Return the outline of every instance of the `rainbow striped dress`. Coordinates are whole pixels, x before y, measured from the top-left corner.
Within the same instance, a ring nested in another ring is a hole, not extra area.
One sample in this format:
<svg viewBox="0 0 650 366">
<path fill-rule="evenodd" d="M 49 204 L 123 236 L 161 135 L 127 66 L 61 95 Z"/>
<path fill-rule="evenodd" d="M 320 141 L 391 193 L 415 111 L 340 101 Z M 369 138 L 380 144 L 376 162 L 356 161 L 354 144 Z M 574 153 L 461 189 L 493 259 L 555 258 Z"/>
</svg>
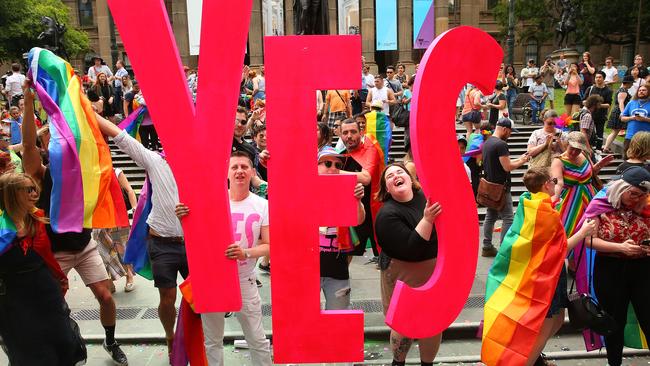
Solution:
<svg viewBox="0 0 650 366">
<path fill-rule="evenodd" d="M 563 164 L 564 168 L 563 178 L 564 182 L 564 186 L 560 196 L 560 202 L 556 209 L 560 212 L 561 220 L 564 226 L 567 237 L 571 236 L 575 233 L 576 227 L 590 202 L 597 192 L 592 183 L 592 166 L 586 158 L 579 167 L 563 157 L 559 157 Z"/>
</svg>

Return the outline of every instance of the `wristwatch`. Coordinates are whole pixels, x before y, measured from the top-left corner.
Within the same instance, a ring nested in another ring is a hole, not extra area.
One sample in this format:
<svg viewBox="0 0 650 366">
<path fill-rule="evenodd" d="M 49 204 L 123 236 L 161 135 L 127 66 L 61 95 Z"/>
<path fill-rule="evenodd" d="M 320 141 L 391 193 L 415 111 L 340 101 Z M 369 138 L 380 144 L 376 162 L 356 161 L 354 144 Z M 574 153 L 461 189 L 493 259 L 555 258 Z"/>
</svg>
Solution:
<svg viewBox="0 0 650 366">
<path fill-rule="evenodd" d="M 250 259 L 251 257 L 251 256 L 248 250 L 245 249 L 244 251 L 245 257 L 246 259 Z"/>
</svg>

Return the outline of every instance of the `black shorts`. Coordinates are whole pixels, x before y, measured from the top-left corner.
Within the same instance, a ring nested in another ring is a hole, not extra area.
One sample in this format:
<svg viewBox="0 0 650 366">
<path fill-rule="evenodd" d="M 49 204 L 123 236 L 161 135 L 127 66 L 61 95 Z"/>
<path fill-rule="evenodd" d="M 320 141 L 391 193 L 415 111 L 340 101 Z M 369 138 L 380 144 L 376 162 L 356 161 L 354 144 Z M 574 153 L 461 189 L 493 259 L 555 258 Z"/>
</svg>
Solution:
<svg viewBox="0 0 650 366">
<path fill-rule="evenodd" d="M 371 248 L 376 248 L 377 246 L 374 235 L 372 224 L 368 225 L 367 223 L 362 224 L 362 225 L 355 227 L 355 230 L 360 242 L 354 249 L 352 252 L 347 253 L 348 255 L 355 256 L 364 256 L 368 239 L 371 241 Z"/>
<path fill-rule="evenodd" d="M 564 100 L 564 104 L 567 105 L 581 105 L 582 100 L 581 99 L 579 94 L 565 94 Z"/>
<path fill-rule="evenodd" d="M 479 111 L 471 111 L 466 114 L 462 115 L 461 120 L 462 118 L 462 122 L 470 122 L 474 124 L 480 124 L 481 120 L 481 112 Z"/>
<path fill-rule="evenodd" d="M 186 251 L 184 242 L 172 242 L 165 239 L 152 236 L 149 236 L 147 240 L 147 246 L 152 269 L 152 273 L 154 278 L 154 286 L 157 288 L 173 288 L 177 286 L 177 273 L 180 273 L 183 278 L 187 278 L 189 271 L 187 260 Z"/>
</svg>

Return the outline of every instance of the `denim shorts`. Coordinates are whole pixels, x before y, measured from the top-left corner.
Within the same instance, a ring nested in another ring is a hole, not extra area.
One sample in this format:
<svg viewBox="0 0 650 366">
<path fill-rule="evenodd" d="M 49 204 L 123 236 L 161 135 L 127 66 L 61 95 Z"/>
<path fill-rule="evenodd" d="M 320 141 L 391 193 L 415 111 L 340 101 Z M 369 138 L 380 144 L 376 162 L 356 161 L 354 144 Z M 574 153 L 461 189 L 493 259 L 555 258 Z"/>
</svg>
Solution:
<svg viewBox="0 0 650 366">
<path fill-rule="evenodd" d="M 546 318 L 550 318 L 555 315 L 559 313 L 562 308 L 567 308 L 569 302 L 567 292 L 567 272 L 565 266 L 563 265 L 558 281 L 549 309 L 547 313 Z"/>
</svg>

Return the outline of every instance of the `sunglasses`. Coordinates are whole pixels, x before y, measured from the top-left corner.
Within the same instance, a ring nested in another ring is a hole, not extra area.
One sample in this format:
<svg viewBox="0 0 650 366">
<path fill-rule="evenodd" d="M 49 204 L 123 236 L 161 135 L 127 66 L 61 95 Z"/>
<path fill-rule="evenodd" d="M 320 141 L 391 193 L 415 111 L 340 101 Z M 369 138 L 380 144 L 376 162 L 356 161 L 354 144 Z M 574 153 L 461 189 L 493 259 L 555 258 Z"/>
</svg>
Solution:
<svg viewBox="0 0 650 366">
<path fill-rule="evenodd" d="M 20 189 L 28 193 L 29 194 L 38 192 L 35 186 L 23 186 L 25 187 L 20 187 Z"/>
<path fill-rule="evenodd" d="M 247 120 L 243 119 L 239 120 L 241 119 L 236 119 L 236 122 L 238 122 L 242 125 L 246 125 L 247 124 Z"/>
<path fill-rule="evenodd" d="M 333 164 L 336 168 L 337 169 L 341 170 L 343 167 L 343 163 L 341 162 L 335 162 L 328 160 L 325 161 L 321 162 L 320 161 L 319 165 L 321 164 L 325 165 L 326 168 L 331 168 Z"/>
</svg>

